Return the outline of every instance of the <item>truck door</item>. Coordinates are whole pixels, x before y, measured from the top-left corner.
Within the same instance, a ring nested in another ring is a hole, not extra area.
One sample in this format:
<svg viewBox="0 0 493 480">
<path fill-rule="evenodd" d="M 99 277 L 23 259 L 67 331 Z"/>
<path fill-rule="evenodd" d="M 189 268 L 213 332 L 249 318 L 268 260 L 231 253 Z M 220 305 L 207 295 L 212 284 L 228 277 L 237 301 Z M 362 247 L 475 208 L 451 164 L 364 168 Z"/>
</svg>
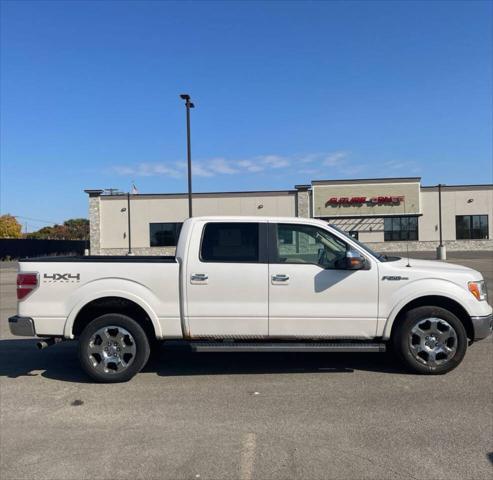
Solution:
<svg viewBox="0 0 493 480">
<path fill-rule="evenodd" d="M 372 338 L 376 333 L 378 309 L 378 278 L 377 265 L 367 257 L 367 270 L 347 270 L 338 268 L 338 260 L 345 255 L 348 245 L 342 240 L 325 229 L 312 225 L 271 223 L 269 235 L 270 258 L 269 271 L 269 336 L 276 337 Z"/>
<path fill-rule="evenodd" d="M 185 277 L 186 292 L 185 303 L 185 318 L 192 338 L 221 337 L 251 338 L 268 336 L 268 290 L 267 223 L 239 221 L 206 221 L 195 223 L 188 252 Z"/>
</svg>

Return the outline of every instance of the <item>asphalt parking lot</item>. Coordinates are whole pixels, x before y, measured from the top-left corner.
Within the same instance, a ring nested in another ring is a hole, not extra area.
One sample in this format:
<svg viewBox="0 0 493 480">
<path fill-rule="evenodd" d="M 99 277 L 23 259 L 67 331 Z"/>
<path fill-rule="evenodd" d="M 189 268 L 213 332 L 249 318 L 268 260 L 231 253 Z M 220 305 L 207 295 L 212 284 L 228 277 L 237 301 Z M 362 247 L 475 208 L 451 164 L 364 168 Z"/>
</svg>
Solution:
<svg viewBox="0 0 493 480">
<path fill-rule="evenodd" d="M 78 367 L 75 344 L 69 341 L 38 352 L 34 340 L 10 336 L 6 318 L 15 313 L 15 264 L 3 264 L 0 269 L 1 280 L 0 377 L 0 478 L 5 479 L 84 479 L 88 478 L 223 479 L 491 479 L 493 475 L 493 343 L 491 338 L 473 345 L 458 369 L 444 376 L 427 377 L 406 373 L 388 354 L 192 354 L 180 348 L 162 349 L 139 375 L 127 384 L 105 385 L 90 384 Z M 489 283 L 493 287 L 493 258 L 490 254 L 455 254 L 451 260 L 481 270 Z"/>
</svg>

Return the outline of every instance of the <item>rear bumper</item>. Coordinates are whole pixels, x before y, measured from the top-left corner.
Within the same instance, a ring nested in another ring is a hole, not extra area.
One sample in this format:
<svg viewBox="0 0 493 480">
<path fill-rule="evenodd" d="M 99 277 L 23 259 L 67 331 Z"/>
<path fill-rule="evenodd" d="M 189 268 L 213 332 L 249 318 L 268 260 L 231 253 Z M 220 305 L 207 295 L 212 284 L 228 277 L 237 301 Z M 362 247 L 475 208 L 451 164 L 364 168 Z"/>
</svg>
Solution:
<svg viewBox="0 0 493 480">
<path fill-rule="evenodd" d="M 474 340 L 480 340 L 485 338 L 491 334 L 493 329 L 493 314 L 485 316 L 471 317 L 474 333 Z"/>
<path fill-rule="evenodd" d="M 36 335 L 33 318 L 28 317 L 24 317 L 16 315 L 8 318 L 10 332 L 14 335 L 19 336 L 27 336 L 31 337 Z"/>
</svg>

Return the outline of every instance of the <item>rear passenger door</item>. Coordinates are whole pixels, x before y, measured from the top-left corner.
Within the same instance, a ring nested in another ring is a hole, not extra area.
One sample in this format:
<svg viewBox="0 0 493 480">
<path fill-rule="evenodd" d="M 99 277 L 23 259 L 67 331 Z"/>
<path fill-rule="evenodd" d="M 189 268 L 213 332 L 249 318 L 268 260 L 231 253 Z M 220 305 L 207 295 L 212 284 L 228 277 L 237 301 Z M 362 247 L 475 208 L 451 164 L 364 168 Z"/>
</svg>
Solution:
<svg viewBox="0 0 493 480">
<path fill-rule="evenodd" d="M 206 221 L 195 223 L 188 252 L 186 275 L 185 320 L 187 321 L 191 338 L 225 337 L 251 338 L 268 336 L 268 296 L 267 223 L 251 222 L 235 222 Z"/>
</svg>

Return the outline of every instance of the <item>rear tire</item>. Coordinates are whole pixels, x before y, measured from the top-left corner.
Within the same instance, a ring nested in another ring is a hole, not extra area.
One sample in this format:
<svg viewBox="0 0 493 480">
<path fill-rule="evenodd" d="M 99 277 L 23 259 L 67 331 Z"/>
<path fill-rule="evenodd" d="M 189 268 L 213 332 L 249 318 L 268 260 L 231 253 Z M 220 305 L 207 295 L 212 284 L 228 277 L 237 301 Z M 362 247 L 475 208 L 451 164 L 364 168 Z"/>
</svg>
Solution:
<svg viewBox="0 0 493 480">
<path fill-rule="evenodd" d="M 431 306 L 421 306 L 408 311 L 397 326 L 392 338 L 393 348 L 408 368 L 417 373 L 434 375 L 447 373 L 457 367 L 463 359 L 467 349 L 468 340 L 465 328 L 461 321 L 452 313 L 444 308 Z"/>
<path fill-rule="evenodd" d="M 115 383 L 128 381 L 144 367 L 148 360 L 150 352 L 149 341 L 145 332 L 137 322 L 129 317 L 121 314 L 105 314 L 90 322 L 84 329 L 79 339 L 78 356 L 83 369 L 94 381 L 102 383 Z"/>
</svg>

